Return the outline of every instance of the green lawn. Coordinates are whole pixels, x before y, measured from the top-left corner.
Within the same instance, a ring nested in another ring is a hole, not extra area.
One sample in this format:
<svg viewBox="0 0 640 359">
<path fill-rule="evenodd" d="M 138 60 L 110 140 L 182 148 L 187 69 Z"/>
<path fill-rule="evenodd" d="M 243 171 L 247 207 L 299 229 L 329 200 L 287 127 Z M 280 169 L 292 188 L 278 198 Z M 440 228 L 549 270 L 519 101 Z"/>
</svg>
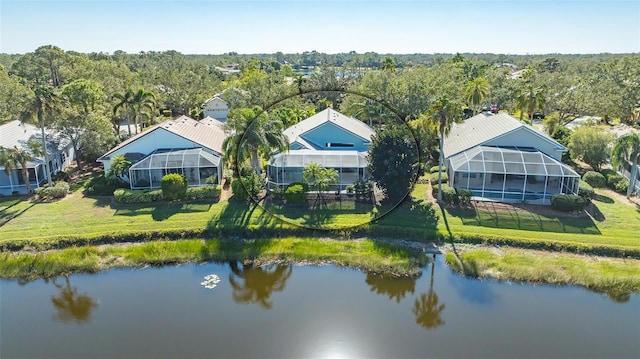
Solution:
<svg viewBox="0 0 640 359">
<path fill-rule="evenodd" d="M 624 249 L 640 250 L 640 209 L 636 206 L 624 204 L 608 196 L 609 192 L 604 190 L 597 190 L 598 199 L 593 201 L 594 207 L 590 210 L 591 216 L 586 215 L 571 217 L 530 213 L 524 215 L 511 211 L 504 212 L 494 211 L 477 211 L 466 209 L 446 209 L 437 227 L 441 233 L 455 237 L 481 237 L 515 239 L 515 240 L 524 238 L 530 241 L 543 241 L 570 244 L 579 244 L 599 246 L 611 246 Z"/>
<path fill-rule="evenodd" d="M 34 243 L 65 237 L 95 237 L 120 233 L 159 232 L 171 230 L 242 229 L 281 229 L 302 227 L 339 229 L 367 223 L 375 219 L 371 228 L 386 236 L 401 238 L 414 232 L 414 239 L 433 240 L 439 235 L 445 238 L 503 238 L 511 240 L 541 241 L 640 250 L 640 210 L 607 197 L 607 192 L 600 192 L 599 200 L 594 202 L 593 217 L 585 216 L 567 217 L 528 213 L 524 215 L 514 211 L 500 211 L 447 208 L 443 212 L 425 202 L 428 185 L 417 184 L 413 193 L 414 200 L 400 206 L 387 206 L 375 207 L 369 204 L 350 201 L 330 204 L 325 208 L 317 211 L 267 204 L 266 212 L 260 205 L 232 201 L 146 204 L 127 205 L 115 203 L 109 197 L 99 198 L 83 197 L 79 191 L 60 201 L 32 203 L 22 200 L 7 199 L 0 201 L 0 242 L 25 240 Z"/>
</svg>

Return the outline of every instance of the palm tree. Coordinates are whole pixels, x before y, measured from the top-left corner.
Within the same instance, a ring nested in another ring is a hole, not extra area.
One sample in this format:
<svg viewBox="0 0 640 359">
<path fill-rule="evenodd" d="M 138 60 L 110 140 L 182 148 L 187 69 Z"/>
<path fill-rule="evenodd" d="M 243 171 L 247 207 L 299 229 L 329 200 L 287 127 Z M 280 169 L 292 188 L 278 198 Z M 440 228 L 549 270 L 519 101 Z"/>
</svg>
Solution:
<svg viewBox="0 0 640 359">
<path fill-rule="evenodd" d="M 438 180 L 438 191 L 437 198 L 438 202 L 442 202 L 442 191 L 441 187 L 442 177 L 442 169 L 444 166 L 444 152 L 443 154 L 444 138 L 445 134 L 448 133 L 452 123 L 461 120 L 462 116 L 462 112 L 460 106 L 456 102 L 449 99 L 447 95 L 443 95 L 433 103 L 427 113 L 427 122 L 422 125 L 426 127 L 429 125 L 438 127 L 440 144 Z"/>
<path fill-rule="evenodd" d="M 378 126 L 381 126 L 382 119 L 386 114 L 384 111 L 384 106 L 380 103 L 374 100 L 365 97 L 364 101 L 360 102 L 354 103 L 348 108 L 347 113 L 348 115 L 361 120 L 367 120 L 369 124 L 369 127 L 373 127 L 372 123 L 374 119 L 378 119 Z"/>
<path fill-rule="evenodd" d="M 330 168 L 326 168 L 321 165 L 312 162 L 304 168 L 303 173 L 304 181 L 308 184 L 310 189 L 316 192 L 317 196 L 314 205 L 320 201 L 320 203 L 324 203 L 324 199 L 321 194 L 323 192 L 329 189 L 330 185 L 338 182 L 339 173 L 334 169 Z"/>
<path fill-rule="evenodd" d="M 93 309 L 98 306 L 98 302 L 85 293 L 78 295 L 76 287 L 71 287 L 68 276 L 65 276 L 65 284 L 64 286 L 57 283 L 54 278 L 53 284 L 61 291 L 59 295 L 51 297 L 51 301 L 57 311 L 57 314 L 54 318 L 63 322 L 69 322 L 73 321 L 79 324 L 83 323 L 89 320 Z"/>
<path fill-rule="evenodd" d="M 233 290 L 232 297 L 235 302 L 244 304 L 257 303 L 265 309 L 270 309 L 274 305 L 269 299 L 274 291 L 282 291 L 286 288 L 286 283 L 292 273 L 292 269 L 291 265 L 275 264 L 264 266 L 256 266 L 253 264 L 242 264 L 241 269 L 236 261 L 230 261 L 231 272 L 229 276 L 229 280 Z"/>
<path fill-rule="evenodd" d="M 133 90 L 128 88 L 125 92 L 121 93 L 117 93 L 112 96 L 118 101 L 114 107 L 113 110 L 114 121 L 119 121 L 119 118 L 117 116 L 118 110 L 122 108 L 124 112 L 130 114 L 132 111 L 131 105 L 133 96 Z M 128 131 L 130 137 L 132 135 L 131 130 L 131 120 L 128 123 Z"/>
<path fill-rule="evenodd" d="M 131 135 L 131 129 L 130 127 L 132 121 L 135 127 L 135 133 L 138 134 L 138 121 L 140 117 L 152 118 L 156 103 L 156 98 L 153 92 L 148 91 L 143 88 L 139 88 L 135 93 L 130 87 L 124 93 L 116 93 L 113 97 L 118 100 L 112 111 L 115 117 L 119 109 L 121 108 L 131 116 L 128 126 L 129 135 Z"/>
<path fill-rule="evenodd" d="M 54 87 L 47 85 L 37 85 L 33 92 L 33 96 L 29 101 L 27 109 L 22 113 L 21 120 L 23 122 L 28 122 L 35 118 L 37 119 L 41 129 L 42 143 L 42 153 L 44 157 L 47 175 L 48 185 L 52 186 L 51 175 L 51 170 L 49 166 L 46 135 L 45 132 L 45 124 L 50 121 L 53 116 L 58 100 L 57 93 Z"/>
<path fill-rule="evenodd" d="M 445 309 L 445 304 L 439 302 L 439 298 L 433 289 L 435 262 L 435 258 L 432 262 L 432 266 L 430 284 L 429 290 L 427 294 L 421 294 L 420 299 L 416 299 L 412 311 L 416 318 L 416 322 L 427 329 L 434 329 L 446 323 L 441 318 L 442 311 Z"/>
<path fill-rule="evenodd" d="M 474 115 L 478 113 L 478 109 L 483 102 L 487 95 L 489 91 L 489 85 L 487 81 L 484 77 L 478 77 L 473 80 L 467 82 L 465 89 L 465 96 L 468 102 L 473 109 Z"/>
<path fill-rule="evenodd" d="M 282 125 L 281 121 L 271 118 L 257 106 L 251 109 L 245 108 L 230 111 L 225 127 L 226 130 L 229 135 L 223 143 L 224 152 L 227 158 L 236 158 L 235 165 L 237 171 L 240 165 L 250 158 L 252 167 L 259 176 L 261 172 L 260 167 L 260 152 L 264 152 L 268 153 L 275 149 L 283 151 L 288 147 L 288 139 L 282 134 Z"/>
<path fill-rule="evenodd" d="M 632 192 L 635 187 L 635 183 L 637 178 L 637 173 L 638 163 L 640 159 L 640 132 L 635 131 L 619 138 L 614 145 L 611 156 L 613 163 L 616 167 L 626 163 L 630 160 L 631 162 L 630 181 L 626 196 L 629 199 Z"/>
<path fill-rule="evenodd" d="M 411 276 L 401 277 L 392 276 L 371 272 L 367 272 L 365 281 L 370 287 L 370 291 L 374 292 L 377 294 L 387 295 L 391 299 L 395 299 L 396 303 L 399 303 L 402 298 L 404 298 L 407 293 L 413 294 L 415 290 L 416 281 L 420 276 L 409 277 Z"/>
<path fill-rule="evenodd" d="M 27 167 L 27 163 L 34 160 L 33 155 L 28 150 L 20 148 L 14 145 L 14 148 L 8 149 L 0 146 L 0 165 L 3 165 L 5 171 L 8 176 L 13 169 L 21 168 L 22 174 L 28 194 L 32 192 L 31 191 L 29 177 L 29 172 Z"/>
<path fill-rule="evenodd" d="M 138 132 L 138 123 L 139 117 L 143 117 L 148 120 L 152 120 L 156 105 L 156 98 L 154 93 L 143 88 L 139 88 L 134 94 L 132 99 L 133 119 L 134 123 L 136 127 L 136 135 Z"/>
<path fill-rule="evenodd" d="M 535 110 L 542 109 L 546 101 L 545 98 L 545 93 L 546 89 L 543 87 L 535 87 L 532 83 L 527 83 L 524 88 L 518 94 L 516 98 L 516 102 L 518 107 L 521 111 L 520 119 L 522 119 L 522 110 L 526 109 L 529 116 L 529 120 L 533 122 L 533 117 Z"/>
</svg>

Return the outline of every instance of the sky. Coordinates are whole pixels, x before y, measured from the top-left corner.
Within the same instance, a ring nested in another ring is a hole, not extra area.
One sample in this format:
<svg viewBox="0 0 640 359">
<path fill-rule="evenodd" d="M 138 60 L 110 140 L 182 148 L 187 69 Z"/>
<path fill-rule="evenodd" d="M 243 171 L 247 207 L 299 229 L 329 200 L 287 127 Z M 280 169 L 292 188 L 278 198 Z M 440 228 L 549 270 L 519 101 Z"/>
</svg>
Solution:
<svg viewBox="0 0 640 359">
<path fill-rule="evenodd" d="M 55 45 L 67 51 L 112 53 L 117 50 L 128 52 L 175 50 L 185 54 L 220 54 L 234 51 L 243 54 L 316 51 L 328 53 L 373 51 L 381 54 L 438 53 L 565 54 L 608 53 L 640 53 L 640 0 L 579 1 L 523 0 L 496 1 L 422 0 L 325 1 L 303 0 L 273 1 L 269 0 L 239 1 L 196 0 L 74 0 L 70 1 L 48 0 L 0 0 L 0 53 L 29 53 L 43 45 Z"/>
</svg>

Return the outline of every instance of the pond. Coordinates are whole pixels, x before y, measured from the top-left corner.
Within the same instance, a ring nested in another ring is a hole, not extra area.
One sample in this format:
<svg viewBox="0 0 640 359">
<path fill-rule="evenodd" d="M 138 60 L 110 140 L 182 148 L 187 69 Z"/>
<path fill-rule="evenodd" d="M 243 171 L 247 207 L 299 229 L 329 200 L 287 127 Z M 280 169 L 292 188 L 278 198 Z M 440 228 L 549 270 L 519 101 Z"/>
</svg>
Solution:
<svg viewBox="0 0 640 359">
<path fill-rule="evenodd" d="M 454 273 L 439 260 L 424 268 L 419 278 L 389 278 L 353 269 L 330 266 L 302 266 L 275 264 L 258 267 L 236 263 L 192 264 L 174 267 L 113 270 L 93 275 L 78 275 L 23 283 L 13 280 L 0 280 L 0 358 L 83 358 L 100 357 L 159 358 L 423 358 L 427 357 L 556 358 L 640 358 L 640 296 L 615 298 L 576 287 L 537 286 L 464 278 Z"/>
</svg>

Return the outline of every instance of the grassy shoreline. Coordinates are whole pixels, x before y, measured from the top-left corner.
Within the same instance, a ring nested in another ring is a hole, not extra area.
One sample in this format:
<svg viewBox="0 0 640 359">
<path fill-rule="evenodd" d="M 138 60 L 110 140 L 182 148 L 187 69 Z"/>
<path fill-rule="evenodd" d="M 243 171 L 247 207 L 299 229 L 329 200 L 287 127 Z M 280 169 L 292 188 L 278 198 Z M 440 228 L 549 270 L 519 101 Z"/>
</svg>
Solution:
<svg viewBox="0 0 640 359">
<path fill-rule="evenodd" d="M 366 270 L 400 276 L 413 276 L 419 274 L 421 268 L 428 262 L 428 258 L 414 246 L 400 245 L 392 242 L 368 240 L 343 240 L 324 238 L 289 238 L 244 240 L 238 239 L 183 239 L 170 241 L 160 240 L 133 244 L 72 247 L 63 249 L 33 252 L 8 252 L 0 253 L 0 277 L 9 278 L 28 278 L 49 277 L 77 272 L 93 273 L 117 267 L 137 267 L 149 265 L 165 265 L 192 262 L 241 260 L 260 263 L 278 261 L 317 264 L 331 263 L 335 265 L 361 268 Z"/>
<path fill-rule="evenodd" d="M 273 213 L 253 204 L 230 201 L 173 203 L 169 202 L 129 205 L 116 204 L 109 198 L 86 198 L 77 192 L 58 202 L 0 201 L 0 278 L 48 276 L 79 271 L 93 272 L 118 266 L 135 266 L 218 260 L 284 261 L 311 263 L 327 262 L 402 275 L 418 273 L 420 260 L 414 250 L 427 243 L 462 245 L 483 249 L 499 246 L 529 251 L 531 256 L 545 258 L 545 252 L 558 256 L 587 255 L 607 261 L 623 258 L 634 275 L 640 258 L 640 209 L 607 197 L 607 192 L 598 192 L 600 200 L 594 201 L 592 214 L 562 215 L 539 209 L 526 211 L 516 205 L 498 211 L 495 207 L 439 208 L 430 204 L 427 197 L 428 185 L 417 183 L 412 194 L 413 200 L 392 210 L 386 216 L 376 217 L 361 204 L 325 211 L 321 217 L 312 212 L 298 213 L 294 222 L 280 218 L 290 212 Z M 465 254 L 482 270 L 472 275 L 483 276 L 499 272 L 501 277 L 534 282 L 545 281 L 545 277 L 518 266 L 533 262 L 526 256 L 518 260 L 470 253 Z M 548 282 L 603 288 L 617 287 L 638 292 L 640 287 L 635 281 L 629 284 L 625 270 L 615 272 L 623 280 L 614 282 L 603 270 L 597 277 L 560 276 Z M 396 249 L 384 252 L 358 246 L 386 244 Z M 376 220 L 360 227 L 350 227 L 344 224 L 372 219 Z M 578 267 L 587 268 L 589 263 L 576 262 Z M 378 214 L 386 209 L 381 207 L 374 210 Z M 389 255 L 395 251 L 404 255 Z"/>
<path fill-rule="evenodd" d="M 529 250 L 507 247 L 471 246 L 457 251 L 449 250 L 445 257 L 446 263 L 454 270 L 464 275 L 480 278 L 486 278 L 533 283 L 542 283 L 556 285 L 578 285 L 597 292 L 606 292 L 613 297 L 623 297 L 635 292 L 640 292 L 640 260 L 578 255 L 574 254 Z"/>
</svg>

